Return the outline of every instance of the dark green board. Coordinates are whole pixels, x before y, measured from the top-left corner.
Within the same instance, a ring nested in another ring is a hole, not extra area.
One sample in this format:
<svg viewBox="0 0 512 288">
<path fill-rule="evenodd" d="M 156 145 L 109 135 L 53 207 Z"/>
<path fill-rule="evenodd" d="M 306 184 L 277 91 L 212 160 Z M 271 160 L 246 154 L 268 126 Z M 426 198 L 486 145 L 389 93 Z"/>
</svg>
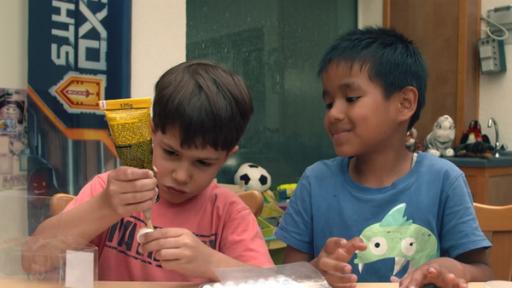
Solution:
<svg viewBox="0 0 512 288">
<path fill-rule="evenodd" d="M 208 59 L 219 63 L 241 75 L 248 85 L 253 97 L 255 112 L 241 141 L 240 150 L 219 173 L 218 181 L 231 184 L 238 166 L 245 162 L 252 162 L 261 165 L 271 174 L 273 190 L 279 184 L 296 182 L 306 167 L 318 160 L 335 156 L 322 124 L 325 106 L 322 101 L 320 80 L 316 75 L 319 59 L 330 44 L 342 33 L 355 28 L 357 24 L 357 0 L 324 0 L 320 1 L 296 0 L 266 0 L 262 1 L 244 0 L 231 1 L 221 0 L 188 0 L 186 4 L 187 8 L 187 59 Z"/>
</svg>

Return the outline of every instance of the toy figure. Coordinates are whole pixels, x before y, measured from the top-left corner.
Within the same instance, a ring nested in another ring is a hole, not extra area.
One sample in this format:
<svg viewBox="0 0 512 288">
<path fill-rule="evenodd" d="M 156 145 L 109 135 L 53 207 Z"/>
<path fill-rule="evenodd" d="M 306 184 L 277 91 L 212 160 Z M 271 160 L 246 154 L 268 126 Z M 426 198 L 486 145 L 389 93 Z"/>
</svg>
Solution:
<svg viewBox="0 0 512 288">
<path fill-rule="evenodd" d="M 416 151 L 417 145 L 417 130 L 413 127 L 407 132 L 406 137 L 406 141 L 405 145 L 408 150 L 412 152 Z"/>
<path fill-rule="evenodd" d="M 481 132 L 481 128 L 480 124 L 478 120 L 472 120 L 469 124 L 468 128 L 463 134 L 461 138 L 460 145 L 455 148 L 455 152 L 456 156 L 461 157 L 474 157 L 491 158 L 493 154 L 494 150 L 494 146 L 490 142 L 489 137 Z"/>
<path fill-rule="evenodd" d="M 481 132 L 481 128 L 480 124 L 478 120 L 471 120 L 469 124 L 468 128 L 463 134 L 461 138 L 460 144 L 473 143 L 481 141 L 485 142 L 490 144 L 490 140 L 489 137 Z"/>
<path fill-rule="evenodd" d="M 455 137 L 455 127 L 454 122 L 451 117 L 447 115 L 443 115 L 437 119 L 434 125 L 431 133 L 429 133 L 425 141 L 425 149 L 430 153 L 436 156 L 443 156 L 450 157 L 454 155 L 454 151 L 451 147 L 453 141 Z"/>
<path fill-rule="evenodd" d="M 25 106 L 24 100 L 19 99 L 19 90 L 12 90 L 2 89 L 0 92 L 0 133 L 11 134 L 15 134 L 19 132 L 23 129 L 24 116 Z"/>
</svg>

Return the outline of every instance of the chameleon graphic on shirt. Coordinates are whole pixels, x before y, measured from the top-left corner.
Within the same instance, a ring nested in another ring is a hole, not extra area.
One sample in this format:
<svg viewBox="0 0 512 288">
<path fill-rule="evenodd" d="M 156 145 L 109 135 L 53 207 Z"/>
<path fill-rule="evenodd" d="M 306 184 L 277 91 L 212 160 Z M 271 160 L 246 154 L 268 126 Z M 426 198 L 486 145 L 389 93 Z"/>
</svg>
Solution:
<svg viewBox="0 0 512 288">
<path fill-rule="evenodd" d="M 356 257 L 354 261 L 359 267 L 359 272 L 363 273 L 364 264 L 387 258 L 395 258 L 393 276 L 409 261 L 409 267 L 416 268 L 438 256 L 437 247 L 437 240 L 433 233 L 421 226 L 413 223 L 404 216 L 406 204 L 402 203 L 392 208 L 380 222 L 371 225 L 364 229 L 360 236 L 368 247 L 365 251 L 360 251 L 356 252 Z"/>
</svg>

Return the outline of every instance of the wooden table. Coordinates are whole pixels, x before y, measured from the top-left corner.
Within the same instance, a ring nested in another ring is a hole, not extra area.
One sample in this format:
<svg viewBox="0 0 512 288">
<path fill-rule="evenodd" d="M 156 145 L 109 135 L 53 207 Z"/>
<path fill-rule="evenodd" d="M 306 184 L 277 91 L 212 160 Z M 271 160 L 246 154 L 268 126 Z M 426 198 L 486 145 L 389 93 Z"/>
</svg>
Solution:
<svg viewBox="0 0 512 288">
<path fill-rule="evenodd" d="M 156 282 L 129 282 L 107 281 L 100 281 L 95 283 L 95 288 L 187 288 L 198 287 L 197 285 L 185 283 Z M 22 280 L 4 279 L 0 279 L 0 287 L 19 288 L 61 288 L 64 286 L 54 283 L 34 282 L 30 282 Z M 393 283 L 361 283 L 356 286 L 359 288 L 394 288 L 398 287 L 398 284 Z M 486 286 L 482 283 L 470 283 L 468 288 L 483 288 Z"/>
</svg>

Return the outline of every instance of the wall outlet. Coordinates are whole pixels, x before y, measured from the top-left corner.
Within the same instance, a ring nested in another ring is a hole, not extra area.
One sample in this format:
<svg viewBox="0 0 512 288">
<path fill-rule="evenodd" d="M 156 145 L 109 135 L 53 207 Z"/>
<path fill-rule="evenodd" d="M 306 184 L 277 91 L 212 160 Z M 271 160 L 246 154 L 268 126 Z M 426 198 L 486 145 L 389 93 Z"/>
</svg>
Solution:
<svg viewBox="0 0 512 288">
<path fill-rule="evenodd" d="M 497 73 L 506 72 L 506 66 L 504 44 L 504 40 L 497 40 L 490 37 L 480 39 L 478 44 L 479 48 L 480 63 L 481 69 L 481 73 L 486 74 L 490 74 Z"/>
</svg>

